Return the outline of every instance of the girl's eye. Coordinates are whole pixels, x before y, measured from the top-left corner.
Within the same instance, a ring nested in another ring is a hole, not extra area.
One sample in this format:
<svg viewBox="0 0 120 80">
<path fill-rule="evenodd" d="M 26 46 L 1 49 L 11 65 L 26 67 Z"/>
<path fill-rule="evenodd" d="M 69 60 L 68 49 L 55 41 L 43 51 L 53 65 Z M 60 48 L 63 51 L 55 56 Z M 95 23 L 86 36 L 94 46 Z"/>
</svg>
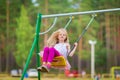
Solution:
<svg viewBox="0 0 120 80">
<path fill-rule="evenodd" d="M 63 34 L 58 34 L 61 35 Z"/>
<path fill-rule="evenodd" d="M 61 36 L 66 36 L 66 34 L 58 34 Z"/>
<path fill-rule="evenodd" d="M 62 36 L 62 34 L 58 34 L 61 36 Z"/>
<path fill-rule="evenodd" d="M 63 36 L 66 36 L 64 33 Z"/>
</svg>

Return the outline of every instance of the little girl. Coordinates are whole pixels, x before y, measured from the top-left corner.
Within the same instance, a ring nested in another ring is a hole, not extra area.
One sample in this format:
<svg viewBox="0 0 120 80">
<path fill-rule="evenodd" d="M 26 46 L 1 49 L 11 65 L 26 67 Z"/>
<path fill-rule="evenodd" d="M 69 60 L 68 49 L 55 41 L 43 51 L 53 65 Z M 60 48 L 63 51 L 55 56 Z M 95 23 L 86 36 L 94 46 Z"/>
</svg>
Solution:
<svg viewBox="0 0 120 80">
<path fill-rule="evenodd" d="M 65 29 L 61 28 L 61 29 L 56 30 L 58 31 L 53 32 L 49 39 L 48 39 L 47 43 L 47 47 L 44 48 L 43 55 L 43 62 L 42 66 L 38 67 L 38 71 L 45 72 L 49 72 L 49 71 L 51 67 L 51 63 L 54 58 L 54 57 L 59 56 L 63 56 L 66 60 L 67 64 L 65 68 L 66 69 L 70 69 L 70 65 L 67 59 L 67 56 L 70 50 L 70 44 L 69 43 L 67 31 Z M 74 53 L 76 49 L 77 45 L 77 43 L 73 44 L 75 45 L 74 49 L 70 52 L 69 56 L 72 56 Z"/>
</svg>

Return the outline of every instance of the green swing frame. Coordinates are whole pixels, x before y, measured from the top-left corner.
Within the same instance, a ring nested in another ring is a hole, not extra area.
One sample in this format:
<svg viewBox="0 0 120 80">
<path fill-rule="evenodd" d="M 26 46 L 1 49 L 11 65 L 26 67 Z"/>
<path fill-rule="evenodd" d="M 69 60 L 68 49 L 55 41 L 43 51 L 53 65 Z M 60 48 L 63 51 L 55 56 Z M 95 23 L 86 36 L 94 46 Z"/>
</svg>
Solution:
<svg viewBox="0 0 120 80">
<path fill-rule="evenodd" d="M 21 80 L 23 80 L 27 69 L 29 65 L 30 61 L 31 60 L 34 49 L 35 47 L 36 49 L 36 54 L 37 62 L 37 66 L 38 68 L 41 64 L 40 63 L 40 58 L 38 53 L 41 51 L 39 51 L 40 47 L 39 49 L 39 43 L 38 45 L 39 41 L 39 33 L 41 28 L 40 24 L 41 26 L 41 22 L 42 18 L 47 18 L 56 17 L 60 17 L 64 16 L 62 17 L 67 16 L 72 16 L 76 15 L 91 14 L 100 13 L 107 12 L 116 11 L 120 11 L 120 8 L 114 8 L 116 9 L 111 9 L 99 10 L 91 11 L 79 12 L 67 13 L 59 14 L 45 15 L 39 14 L 37 15 L 36 30 L 36 34 L 31 48 L 29 54 L 25 65 L 23 71 L 22 75 L 20 79 Z M 40 72 L 38 72 L 38 80 L 42 79 L 41 78 Z M 83 33 L 87 32 L 86 31 L 85 29 Z M 77 40 L 80 40 L 80 36 L 79 39 Z"/>
</svg>

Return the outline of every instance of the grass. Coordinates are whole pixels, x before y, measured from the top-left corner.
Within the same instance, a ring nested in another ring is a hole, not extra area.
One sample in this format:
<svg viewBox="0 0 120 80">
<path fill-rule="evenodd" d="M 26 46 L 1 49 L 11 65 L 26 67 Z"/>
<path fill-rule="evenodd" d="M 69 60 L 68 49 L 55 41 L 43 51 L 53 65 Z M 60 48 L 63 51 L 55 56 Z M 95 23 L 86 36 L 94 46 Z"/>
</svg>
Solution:
<svg viewBox="0 0 120 80">
<path fill-rule="evenodd" d="M 70 79 L 66 78 L 67 79 L 61 78 L 56 78 L 58 77 L 54 78 L 41 78 L 41 80 L 92 80 L 88 78 L 68 78 Z M 0 78 L 0 80 L 20 80 L 20 78 L 12 77 L 3 77 L 5 78 Z M 24 80 L 39 80 L 36 78 L 24 78 Z M 101 79 L 104 80 L 113 80 L 111 79 Z"/>
<path fill-rule="evenodd" d="M 41 80 L 93 80 L 89 78 L 65 78 L 53 77 L 54 78 L 50 77 L 42 77 Z M 20 77 L 13 77 L 7 76 L 9 77 L 0 77 L 0 80 L 20 80 Z M 36 78 L 24 78 L 24 80 L 39 80 Z M 109 78 L 105 79 L 100 79 L 103 80 L 113 80 Z"/>
<path fill-rule="evenodd" d="M 93 80 L 89 78 L 79 78 L 81 77 L 75 78 L 69 78 L 64 76 L 60 76 L 48 75 L 42 75 L 41 80 Z M 10 75 L 4 74 L 0 74 L 0 80 L 20 80 L 20 77 L 11 77 Z M 36 78 L 24 78 L 24 80 L 39 80 Z M 100 80 L 113 80 L 109 78 L 104 79 L 106 78 Z"/>
</svg>

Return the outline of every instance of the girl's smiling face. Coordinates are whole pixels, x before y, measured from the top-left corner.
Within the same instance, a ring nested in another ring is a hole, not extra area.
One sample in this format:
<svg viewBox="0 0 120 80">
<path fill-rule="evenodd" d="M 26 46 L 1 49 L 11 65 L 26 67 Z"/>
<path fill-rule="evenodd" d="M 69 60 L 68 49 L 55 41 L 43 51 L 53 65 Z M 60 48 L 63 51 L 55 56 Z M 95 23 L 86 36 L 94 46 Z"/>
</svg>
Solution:
<svg viewBox="0 0 120 80">
<path fill-rule="evenodd" d="M 61 42 L 65 42 L 65 41 L 67 37 L 66 38 L 66 33 L 61 31 L 60 31 L 58 35 L 58 41 Z"/>
</svg>

